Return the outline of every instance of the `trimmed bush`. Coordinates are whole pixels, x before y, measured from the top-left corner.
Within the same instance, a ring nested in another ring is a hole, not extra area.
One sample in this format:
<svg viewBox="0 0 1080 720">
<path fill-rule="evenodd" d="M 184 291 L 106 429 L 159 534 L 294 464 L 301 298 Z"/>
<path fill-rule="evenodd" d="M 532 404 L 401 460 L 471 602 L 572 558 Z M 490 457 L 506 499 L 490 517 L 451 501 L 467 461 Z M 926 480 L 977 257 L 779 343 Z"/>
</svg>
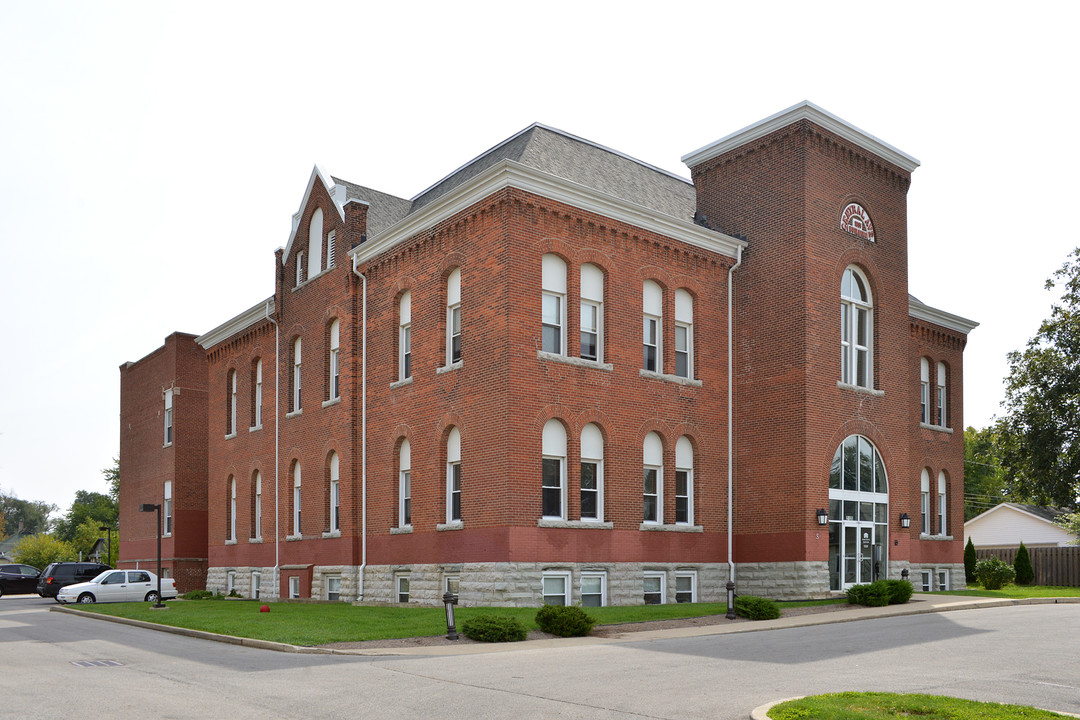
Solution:
<svg viewBox="0 0 1080 720">
<path fill-rule="evenodd" d="M 736 615 L 753 620 L 766 620 L 780 618 L 781 610 L 775 601 L 767 598 L 745 595 L 735 597 L 734 607 Z"/>
<path fill-rule="evenodd" d="M 214 592 L 207 590 L 194 590 L 183 594 L 180 597 L 187 600 L 195 600 L 210 599 L 214 598 Z"/>
<path fill-rule="evenodd" d="M 517 619 L 509 616 L 485 615 L 475 615 L 463 621 L 462 628 L 463 634 L 471 640 L 483 642 L 505 642 L 524 641 L 527 636 L 527 630 Z"/>
<path fill-rule="evenodd" d="M 1015 573 L 1015 581 L 1017 585 L 1028 585 L 1032 583 L 1034 579 L 1034 573 L 1030 558 L 1029 552 L 1022 541 L 1013 562 L 1013 566 Z"/>
<path fill-rule="evenodd" d="M 976 574 L 978 582 L 987 590 L 995 590 L 1000 589 L 1014 580 L 1016 574 L 1014 568 L 995 557 L 984 559 L 976 562 Z"/>
<path fill-rule="evenodd" d="M 588 635 L 596 621 L 578 606 L 564 606 L 544 605 L 536 614 L 535 621 L 542 631 L 562 637 L 574 637 Z"/>
<path fill-rule="evenodd" d="M 888 582 L 884 580 L 878 580 L 868 584 L 856 585 L 848 589 L 847 596 L 849 604 L 856 604 L 871 607 L 880 607 L 888 605 L 892 594 Z"/>
<path fill-rule="evenodd" d="M 889 589 L 889 597 L 888 604 L 903 604 L 909 601 L 913 593 L 913 586 L 909 581 L 901 579 L 889 579 L 884 581 L 887 585 Z"/>
<path fill-rule="evenodd" d="M 977 581 L 976 571 L 977 555 L 976 550 L 971 538 L 969 538 L 966 545 L 964 555 L 965 575 L 967 584 L 971 584 Z"/>
</svg>

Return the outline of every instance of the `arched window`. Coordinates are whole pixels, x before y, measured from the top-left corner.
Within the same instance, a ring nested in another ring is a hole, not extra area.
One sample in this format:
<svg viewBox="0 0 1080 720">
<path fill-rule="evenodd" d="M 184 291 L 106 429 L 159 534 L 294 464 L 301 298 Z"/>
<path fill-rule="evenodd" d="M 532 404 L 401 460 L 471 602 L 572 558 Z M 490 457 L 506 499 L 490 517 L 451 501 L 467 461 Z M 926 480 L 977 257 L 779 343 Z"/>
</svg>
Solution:
<svg viewBox="0 0 1080 720">
<path fill-rule="evenodd" d="M 338 399 L 340 395 L 340 322 L 336 319 L 332 321 L 329 330 L 328 378 L 329 386 L 329 395 L 328 400 Z"/>
<path fill-rule="evenodd" d="M 644 438 L 643 449 L 644 479 L 643 490 L 643 523 L 663 524 L 663 445 L 658 433 L 651 432 Z"/>
<path fill-rule="evenodd" d="M 237 374 L 235 369 L 230 369 L 227 376 L 227 404 L 226 413 L 227 417 L 226 430 L 226 436 L 231 436 L 236 433 L 237 423 Z"/>
<path fill-rule="evenodd" d="M 542 256 L 542 338 L 541 349 L 545 352 L 556 354 L 566 354 L 565 327 L 567 280 L 567 265 L 559 256 L 549 253 Z"/>
<path fill-rule="evenodd" d="M 659 284 L 651 280 L 646 280 L 643 285 L 643 370 L 659 373 L 663 370 L 662 345 L 663 333 L 662 324 L 663 291 Z"/>
<path fill-rule="evenodd" d="M 447 523 L 462 522 L 461 498 L 462 486 L 461 451 L 461 439 L 459 430 L 455 427 L 449 431 L 447 438 L 446 457 L 447 457 L 446 518 Z"/>
<path fill-rule="evenodd" d="M 688 437 L 684 436 L 679 438 L 676 444 L 675 503 L 675 523 L 692 525 L 694 522 L 693 447 Z"/>
<path fill-rule="evenodd" d="M 947 370 L 944 362 L 937 362 L 937 396 L 938 426 L 943 427 L 948 427 L 947 418 Z"/>
<path fill-rule="evenodd" d="M 399 322 L 399 381 L 411 378 L 411 292 L 407 290 L 400 295 L 398 306 Z"/>
<path fill-rule="evenodd" d="M 318 275 L 322 269 L 323 218 L 322 209 L 316 208 L 312 215 L 309 226 L 308 265 L 308 278 Z"/>
<path fill-rule="evenodd" d="M 461 273 L 460 268 L 456 268 L 447 276 L 446 357 L 446 365 L 451 365 L 461 361 Z"/>
<path fill-rule="evenodd" d="M 928 358 L 924 357 L 920 359 L 920 422 L 926 424 L 930 424 L 930 362 Z"/>
<path fill-rule="evenodd" d="M 938 475 L 938 488 L 937 509 L 938 521 L 937 534 L 943 536 L 947 535 L 947 479 L 944 471 L 940 471 Z"/>
<path fill-rule="evenodd" d="M 582 359 L 603 362 L 603 318 L 604 274 L 600 268 L 590 263 L 584 263 L 580 269 L 580 354 Z"/>
<path fill-rule="evenodd" d="M 261 428 L 262 424 L 262 412 L 263 366 L 261 358 L 257 358 L 252 365 L 252 373 L 251 424 L 251 429 Z"/>
<path fill-rule="evenodd" d="M 401 444 L 399 452 L 399 512 L 398 527 L 403 528 L 411 526 L 411 449 L 409 441 L 405 439 Z"/>
<path fill-rule="evenodd" d="M 231 542 L 236 542 L 236 480 L 231 474 L 228 479 L 228 487 L 227 510 L 228 514 L 227 523 L 227 540 Z"/>
<path fill-rule="evenodd" d="M 888 566 L 888 482 L 884 463 L 878 450 L 870 440 L 860 435 L 850 435 L 840 444 L 833 457 L 829 480 L 829 569 L 831 590 L 842 590 L 854 585 L 886 577 Z M 809 515 L 806 520 L 809 524 L 816 521 Z"/>
<path fill-rule="evenodd" d="M 566 457 L 567 439 L 565 429 L 560 421 L 553 419 L 546 422 L 543 428 L 542 455 L 542 517 L 548 519 L 566 519 Z"/>
<path fill-rule="evenodd" d="M 251 538 L 261 540 L 262 536 L 261 530 L 262 516 L 262 488 L 261 473 L 257 470 L 253 473 L 252 482 L 252 500 L 251 515 L 252 521 L 251 534 Z"/>
<path fill-rule="evenodd" d="M 846 384 L 862 387 L 872 387 L 873 380 L 872 367 L 872 301 L 867 281 L 861 272 L 853 267 L 848 267 L 843 274 L 841 286 L 841 328 L 842 372 L 841 381 Z"/>
<path fill-rule="evenodd" d="M 931 478 L 929 469 L 923 468 L 921 475 L 921 533 L 926 536 L 931 534 L 930 486 Z"/>
<path fill-rule="evenodd" d="M 582 428 L 580 442 L 581 469 L 580 508 L 580 519 L 584 521 L 603 521 L 604 517 L 603 501 L 604 445 L 603 435 L 595 424 L 589 423 Z"/>
<path fill-rule="evenodd" d="M 340 464 L 339 457 L 336 452 L 330 452 L 328 464 L 328 498 L 329 502 L 328 517 L 328 528 L 331 533 L 340 532 Z"/>
<path fill-rule="evenodd" d="M 301 493 L 302 479 L 301 466 L 298 460 L 293 462 L 293 470 L 292 521 L 292 535 L 298 537 L 302 537 L 301 512 Z"/>
<path fill-rule="evenodd" d="M 693 358 L 693 299 L 689 292 L 683 289 L 678 289 L 675 293 L 675 374 L 680 377 L 689 378 L 694 377 Z"/>
<path fill-rule="evenodd" d="M 297 337 L 294 341 L 293 346 L 293 362 L 291 404 L 291 412 L 296 413 L 302 411 L 301 392 L 302 343 L 301 338 Z"/>
</svg>

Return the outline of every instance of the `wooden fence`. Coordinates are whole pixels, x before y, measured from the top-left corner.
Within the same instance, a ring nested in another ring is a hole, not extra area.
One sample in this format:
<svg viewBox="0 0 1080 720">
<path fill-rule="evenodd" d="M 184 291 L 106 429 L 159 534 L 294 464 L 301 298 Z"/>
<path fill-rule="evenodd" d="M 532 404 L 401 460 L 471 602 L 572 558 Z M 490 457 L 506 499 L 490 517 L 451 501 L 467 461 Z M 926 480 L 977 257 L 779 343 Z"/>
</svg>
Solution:
<svg viewBox="0 0 1080 720">
<path fill-rule="evenodd" d="M 1039 585 L 1080 587 L 1080 546 L 1066 546 L 1064 547 L 1044 547 L 1028 548 L 1029 555 L 1034 572 L 1034 584 Z M 984 549 L 976 549 L 977 559 L 995 557 L 1012 566 L 1018 548 Z"/>
</svg>

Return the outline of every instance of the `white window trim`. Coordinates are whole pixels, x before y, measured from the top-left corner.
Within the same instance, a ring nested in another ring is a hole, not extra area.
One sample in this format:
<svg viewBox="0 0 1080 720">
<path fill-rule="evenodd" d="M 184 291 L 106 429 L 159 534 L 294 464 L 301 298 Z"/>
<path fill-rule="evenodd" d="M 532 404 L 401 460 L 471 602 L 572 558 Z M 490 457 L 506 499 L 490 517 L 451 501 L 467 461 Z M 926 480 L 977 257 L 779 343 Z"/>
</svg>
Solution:
<svg viewBox="0 0 1080 720">
<path fill-rule="evenodd" d="M 302 537 L 302 527 L 301 523 L 302 517 L 302 509 L 301 505 L 302 499 L 302 471 L 300 463 L 298 461 L 295 465 L 293 489 L 292 533 L 291 537 L 298 539 Z"/>
<path fill-rule="evenodd" d="M 582 355 L 581 359 L 592 363 L 603 364 L 604 360 L 603 306 L 602 302 L 583 298 L 580 302 L 579 315 L 579 323 L 581 313 L 580 308 L 590 307 L 594 309 L 596 318 L 595 321 L 595 327 L 590 334 L 595 334 L 596 338 L 596 358 L 587 358 Z M 580 334 L 586 333 L 584 327 L 579 327 Z M 583 351 L 579 346 L 579 354 Z"/>
<path fill-rule="evenodd" d="M 698 602 L 698 592 L 697 571 L 675 571 L 675 584 L 676 602 L 678 602 L 677 596 L 679 591 L 678 588 L 678 582 L 680 578 L 689 577 L 691 580 L 691 598 L 690 602 L 694 603 Z"/>
<path fill-rule="evenodd" d="M 682 525 L 693 526 L 695 518 L 694 495 L 694 473 L 693 468 L 682 468 L 676 467 L 676 473 L 685 472 L 687 476 L 687 521 L 681 522 L 676 519 L 675 524 Z M 676 494 L 676 511 L 677 507 L 678 495 Z M 676 492 L 677 494 L 677 483 L 676 485 Z"/>
<path fill-rule="evenodd" d="M 584 589 L 584 581 L 588 578 L 600 578 L 600 607 L 607 606 L 607 573 L 603 571 L 582 571 L 579 578 L 579 602 L 582 604 L 585 596 Z"/>
<path fill-rule="evenodd" d="M 453 518 L 453 501 L 455 492 L 453 486 L 455 468 L 457 468 L 460 479 L 461 467 L 461 460 L 448 461 L 447 465 L 446 488 L 446 525 L 459 524 L 463 523 L 461 517 Z M 456 493 L 458 495 L 459 507 L 461 502 L 461 492 L 460 488 Z"/>
<path fill-rule="evenodd" d="M 408 603 L 412 601 L 411 592 L 411 588 L 410 575 L 407 573 L 401 573 L 394 576 L 394 602 L 399 603 Z M 405 601 L 401 601 L 400 598 L 402 594 L 401 590 L 403 581 L 409 586 L 404 594 L 408 597 Z"/>
<path fill-rule="evenodd" d="M 604 523 L 604 463 L 603 459 L 590 458 L 582 457 L 580 461 L 583 464 L 588 463 L 596 465 L 596 517 L 591 517 L 587 518 L 579 514 L 580 521 L 584 523 Z M 584 492 L 579 486 L 579 493 Z"/>
<path fill-rule="evenodd" d="M 644 354 L 643 357 L 643 364 L 641 369 L 645 372 L 654 373 L 658 375 L 663 375 L 663 335 L 661 317 L 645 313 L 644 312 L 642 329 L 643 331 L 643 347 L 650 347 L 655 349 L 655 368 L 651 369 L 645 366 Z M 645 321 L 655 321 L 655 342 L 651 344 L 645 341 L 644 326 Z"/>
<path fill-rule="evenodd" d="M 301 338 L 296 338 L 293 344 L 293 399 L 291 415 L 299 415 L 302 411 L 302 342 Z"/>
<path fill-rule="evenodd" d="M 252 571 L 250 582 L 250 594 L 252 599 L 261 599 L 261 571 Z"/>
<path fill-rule="evenodd" d="M 551 578 L 559 578 L 563 579 L 564 595 L 564 605 L 569 606 L 572 601 L 572 580 L 570 571 L 558 570 L 560 571 L 542 571 L 540 594 L 542 603 L 547 604 L 544 584 L 544 580 Z"/>
<path fill-rule="evenodd" d="M 295 575 L 289 577 L 289 585 L 288 589 L 289 595 L 289 599 L 296 599 L 300 598 L 300 577 Z"/>
<path fill-rule="evenodd" d="M 331 535 L 340 532 L 339 520 L 340 510 L 340 457 L 335 453 L 331 459 L 330 468 L 330 518 L 329 528 Z"/>
<path fill-rule="evenodd" d="M 398 490 L 399 500 L 398 507 L 399 511 L 398 524 L 398 528 L 412 528 L 411 517 L 411 469 L 403 469 L 399 471 L 399 486 Z M 408 518 L 406 518 L 406 510 L 408 507 Z"/>
<path fill-rule="evenodd" d="M 234 476 L 230 482 L 230 517 L 229 540 L 234 543 L 237 541 L 237 534 L 236 530 L 237 524 L 237 483 Z"/>
<path fill-rule="evenodd" d="M 948 427 L 947 396 L 947 384 L 946 369 L 944 363 L 938 362 L 936 367 L 937 375 L 937 426 L 942 427 Z"/>
<path fill-rule="evenodd" d="M 165 481 L 163 487 L 162 523 L 163 521 L 162 537 L 172 537 L 173 508 L 172 487 L 172 481 Z"/>
<path fill-rule="evenodd" d="M 327 601 L 337 602 L 341 601 L 341 591 L 342 575 L 326 575 L 324 582 L 324 599 Z M 337 584 L 337 589 L 336 594 L 339 596 L 335 599 L 331 599 L 331 585 L 335 580 Z"/>
<path fill-rule="evenodd" d="M 644 491 L 644 471 L 652 469 L 656 471 L 656 520 L 648 520 L 642 517 L 642 525 L 663 525 L 664 514 L 663 505 L 663 492 L 664 478 L 662 465 L 653 465 L 643 464 L 642 485 L 642 495 L 643 499 L 647 495 Z"/>
<path fill-rule="evenodd" d="M 262 385 L 263 381 L 262 370 L 262 361 L 260 358 L 256 364 L 256 373 L 255 384 L 253 389 L 254 395 L 254 412 L 251 425 L 248 431 L 255 431 L 262 428 Z"/>
<path fill-rule="evenodd" d="M 552 325 L 542 319 L 542 327 L 557 327 L 559 334 L 559 347 L 555 350 L 549 350 L 544 348 L 542 340 L 541 343 L 541 350 L 547 353 L 557 355 L 567 355 L 566 320 L 566 295 L 563 293 L 556 293 L 548 291 L 543 291 L 542 296 L 555 298 L 558 303 L 559 321 L 559 325 Z"/>
<path fill-rule="evenodd" d="M 336 249 L 335 247 L 336 231 L 331 230 L 326 237 L 326 250 L 327 270 L 336 266 Z"/>
<path fill-rule="evenodd" d="M 869 302 L 864 302 L 845 295 L 841 286 L 841 306 L 848 323 L 849 336 L 845 337 L 841 331 L 841 343 L 842 351 L 847 359 L 850 377 L 843 376 L 844 365 L 842 361 L 841 383 L 858 387 L 864 387 L 870 389 L 874 388 L 874 363 L 873 332 L 874 328 L 873 297 L 870 293 L 869 283 L 865 275 L 854 267 L 850 266 L 845 269 L 845 275 L 849 270 L 860 278 L 869 298 Z M 857 343 L 858 309 L 867 311 L 867 345 L 861 345 Z M 866 385 L 858 384 L 858 355 L 860 350 L 866 350 Z"/>
<path fill-rule="evenodd" d="M 174 434 L 174 390 L 170 388 L 164 392 L 164 408 L 163 447 L 169 447 L 173 444 Z"/>
<path fill-rule="evenodd" d="M 255 534 L 253 539 L 257 541 L 261 542 L 262 538 L 261 529 L 262 531 L 262 483 L 261 472 L 256 471 L 255 485 L 255 499 L 254 528 Z"/>
<path fill-rule="evenodd" d="M 399 367 L 398 382 L 403 382 L 412 378 L 411 357 L 411 323 L 407 323 L 399 325 Z"/>
<path fill-rule="evenodd" d="M 660 604 L 667 604 L 667 598 L 666 594 L 667 590 L 666 585 L 666 579 L 667 573 L 663 571 L 644 571 L 643 574 L 642 597 L 644 605 L 644 597 L 645 591 L 644 580 L 647 578 L 660 578 Z"/>
<path fill-rule="evenodd" d="M 340 322 L 336 320 L 331 324 L 330 335 L 329 366 L 329 377 L 328 379 L 330 384 L 328 401 L 334 401 L 340 399 L 341 394 L 340 381 Z"/>
<path fill-rule="evenodd" d="M 567 464 L 565 456 L 549 455 L 544 455 L 542 459 L 554 460 L 558 460 L 560 464 L 560 515 L 542 515 L 542 519 L 549 520 L 567 520 Z"/>
</svg>

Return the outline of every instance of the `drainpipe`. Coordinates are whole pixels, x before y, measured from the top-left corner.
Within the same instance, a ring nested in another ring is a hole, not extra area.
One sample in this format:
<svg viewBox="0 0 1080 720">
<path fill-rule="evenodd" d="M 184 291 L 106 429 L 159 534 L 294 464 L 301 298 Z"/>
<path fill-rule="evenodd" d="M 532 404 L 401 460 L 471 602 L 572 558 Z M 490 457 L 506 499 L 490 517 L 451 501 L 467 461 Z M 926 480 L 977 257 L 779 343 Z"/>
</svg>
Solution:
<svg viewBox="0 0 1080 720">
<path fill-rule="evenodd" d="M 279 504 L 279 471 L 280 461 L 279 457 L 280 421 L 280 396 L 279 392 L 280 378 L 279 368 L 280 358 L 280 329 L 278 323 L 270 316 L 269 301 L 267 301 L 266 310 L 266 319 L 275 326 L 275 450 L 274 483 L 275 509 L 274 519 L 275 543 L 275 563 L 273 573 L 273 579 L 275 591 L 280 591 L 280 580 L 279 576 L 280 562 Z"/>
<path fill-rule="evenodd" d="M 733 462 L 734 458 L 733 445 L 733 307 L 733 273 L 742 264 L 742 245 L 737 248 L 736 263 L 729 268 L 728 281 L 728 306 L 727 310 L 728 348 L 727 428 L 728 434 L 727 448 L 728 452 L 727 465 L 727 554 L 729 566 L 729 580 L 727 584 L 728 607 L 726 618 L 735 619 L 734 607 L 735 569 L 733 557 Z"/>
<path fill-rule="evenodd" d="M 361 412 L 362 416 L 361 437 L 361 447 L 362 461 L 361 465 L 362 485 L 362 517 L 361 536 L 362 550 L 358 581 L 358 600 L 364 600 L 364 578 L 367 562 L 367 399 L 367 335 L 366 331 L 367 317 L 367 279 L 365 275 L 359 272 L 357 258 L 353 254 L 353 271 L 362 281 L 362 377 L 361 381 L 362 389 Z"/>
</svg>

